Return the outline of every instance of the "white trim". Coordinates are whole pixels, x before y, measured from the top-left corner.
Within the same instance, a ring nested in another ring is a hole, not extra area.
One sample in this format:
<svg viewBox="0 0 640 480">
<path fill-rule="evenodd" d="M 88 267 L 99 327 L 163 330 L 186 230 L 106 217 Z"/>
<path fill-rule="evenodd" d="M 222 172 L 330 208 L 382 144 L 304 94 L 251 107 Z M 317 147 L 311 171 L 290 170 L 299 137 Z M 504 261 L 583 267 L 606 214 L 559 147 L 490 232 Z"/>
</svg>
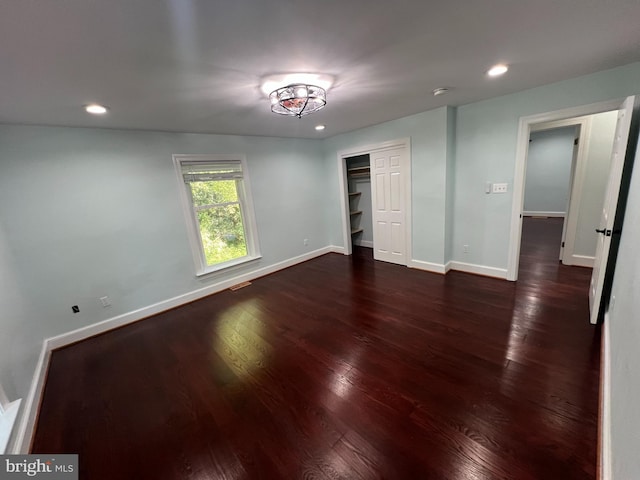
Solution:
<svg viewBox="0 0 640 480">
<path fill-rule="evenodd" d="M 445 274 L 447 270 L 445 264 L 440 264 L 418 260 L 412 259 L 407 264 L 408 267 L 422 270 L 427 271 L 432 273 Z"/>
<path fill-rule="evenodd" d="M 328 246 L 330 254 L 331 253 L 335 253 L 344 255 L 348 255 L 348 254 L 345 248 L 341 246 L 335 246 L 333 245 L 329 247 Z"/>
<path fill-rule="evenodd" d="M 42 397 L 46 375 L 52 351 L 65 346 L 146 318 L 156 314 L 218 292 L 225 290 L 233 285 L 258 278 L 329 253 L 344 254 L 344 248 L 340 246 L 327 246 L 299 256 L 210 285 L 164 301 L 123 314 L 112 318 L 43 340 L 42 349 L 22 415 L 17 434 L 12 450 L 14 454 L 25 453 L 29 451 Z"/>
<path fill-rule="evenodd" d="M 610 321 L 609 312 L 605 312 L 602 334 L 602 340 L 603 344 L 602 353 L 602 370 L 601 374 L 602 378 L 601 403 L 601 421 L 600 444 L 600 465 L 599 480 L 609 480 L 613 479 L 612 472 L 611 422 L 611 369 L 610 346 L 610 336 L 609 327 Z"/>
<path fill-rule="evenodd" d="M 507 279 L 507 269 L 487 266 L 455 261 L 452 261 L 447 264 L 449 270 L 453 270 L 496 278 Z M 446 266 L 444 270 L 448 270 Z"/>
<path fill-rule="evenodd" d="M 13 454 L 29 453 L 29 452 L 41 401 L 47 372 L 51 354 L 51 349 L 49 345 L 49 340 L 45 339 L 43 343 L 30 388 L 24 406 L 18 428 L 16 437 L 11 450 Z"/>
<path fill-rule="evenodd" d="M 69 344 L 77 342 L 105 332 L 137 321 L 184 304 L 227 289 L 232 286 L 242 282 L 254 280 L 258 278 L 295 265 L 312 259 L 325 254 L 333 252 L 333 247 L 325 247 L 284 261 L 227 279 L 207 286 L 157 303 L 152 305 L 65 333 L 48 339 L 50 349 L 57 349 Z"/>
<path fill-rule="evenodd" d="M 593 268 L 595 257 L 591 256 L 579 255 L 573 254 L 570 258 L 570 263 L 566 263 L 569 265 L 585 267 L 589 267 Z"/>
<path fill-rule="evenodd" d="M 252 197 L 249 171 L 245 154 L 212 154 L 208 155 L 192 154 L 175 154 L 172 156 L 177 177 L 180 195 L 180 199 L 195 267 L 195 276 L 201 276 L 220 271 L 261 258 L 259 245 L 257 223 L 255 217 L 255 211 Z M 230 161 L 239 162 L 242 173 L 242 180 L 238 185 L 238 198 L 244 225 L 247 256 L 211 266 L 207 265 L 204 255 L 204 250 L 199 232 L 199 225 L 193 204 L 193 200 L 185 183 L 182 170 L 182 162 L 199 163 L 213 163 L 222 161 Z"/>
<path fill-rule="evenodd" d="M 564 217 L 566 216 L 566 212 L 562 212 L 540 211 L 523 211 L 523 216 L 533 216 L 546 217 L 555 218 Z"/>
<path fill-rule="evenodd" d="M 608 101 L 549 112 L 528 116 L 520 117 L 518 127 L 514 179 L 508 260 L 507 279 L 511 281 L 517 280 L 522 226 L 521 214 L 523 209 L 524 195 L 524 184 L 526 169 L 526 161 L 531 125 L 562 120 L 575 117 L 580 117 L 619 109 L 623 98 Z"/>
<path fill-rule="evenodd" d="M 563 229 L 564 239 L 565 245 L 562 249 L 562 262 L 565 263 L 565 259 L 571 259 L 574 254 L 575 241 L 578 227 L 579 211 L 586 174 L 588 157 L 588 143 L 590 143 L 592 119 L 588 117 L 575 118 L 579 131 L 579 137 L 578 146 L 575 158 L 575 165 L 572 163 L 572 171 L 569 197 L 567 205 L 567 215 Z"/>
<path fill-rule="evenodd" d="M 4 454 L 7 452 L 7 448 L 13 429 L 15 425 L 22 400 L 19 399 L 15 401 L 4 405 L 2 413 L 0 413 L 0 454 Z"/>
<path fill-rule="evenodd" d="M 388 150 L 395 149 L 404 149 L 407 157 L 406 167 L 407 171 L 405 176 L 405 233 L 406 237 L 405 242 L 407 264 L 412 254 L 412 186 L 411 167 L 412 163 L 411 146 L 410 137 L 404 138 L 367 145 L 341 150 L 337 152 L 337 165 L 342 217 L 343 238 L 346 254 L 350 255 L 352 251 L 348 194 L 346 165 L 345 158 Z"/>
</svg>

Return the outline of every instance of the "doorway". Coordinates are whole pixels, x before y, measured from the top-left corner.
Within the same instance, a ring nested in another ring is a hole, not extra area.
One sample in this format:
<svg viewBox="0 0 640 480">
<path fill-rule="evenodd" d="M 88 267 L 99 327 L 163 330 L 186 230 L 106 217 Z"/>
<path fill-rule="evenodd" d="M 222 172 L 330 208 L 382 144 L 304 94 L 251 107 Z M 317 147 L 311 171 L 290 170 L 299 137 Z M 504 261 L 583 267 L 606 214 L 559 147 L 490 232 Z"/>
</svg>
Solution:
<svg viewBox="0 0 640 480">
<path fill-rule="evenodd" d="M 352 216 L 362 216 L 355 211 L 363 209 L 355 207 L 352 197 L 364 195 L 356 191 L 350 192 L 350 174 L 348 165 L 349 159 L 355 157 L 364 158 L 365 155 L 369 157 L 369 172 L 370 182 L 372 239 L 370 244 L 373 249 L 374 259 L 407 266 L 411 258 L 411 175 L 410 140 L 406 138 L 382 143 L 354 148 L 338 152 L 337 158 L 341 196 L 343 234 L 345 254 L 351 255 L 353 250 L 352 230 L 359 235 L 358 228 L 352 229 Z M 364 172 L 364 165 L 356 165 L 352 167 Z"/>
<path fill-rule="evenodd" d="M 551 241 L 555 251 L 553 255 L 565 264 L 569 264 L 570 256 L 564 253 L 572 250 L 572 245 L 565 249 L 567 228 L 570 206 L 570 194 L 574 181 L 581 134 L 581 124 L 569 124 L 565 126 L 556 126 L 552 124 L 532 125 L 527 156 L 523 212 L 523 230 L 522 241 L 524 245 L 526 233 L 538 224 L 553 225 L 557 227 L 545 230 L 550 237 L 541 239 L 546 242 Z M 521 245 L 521 261 L 524 249 Z"/>
<path fill-rule="evenodd" d="M 604 199 L 604 191 L 599 195 L 584 191 L 584 184 L 587 177 L 587 157 L 591 132 L 591 120 L 593 115 L 616 111 L 620 106 L 620 99 L 606 102 L 520 118 L 514 181 L 514 192 L 507 279 L 513 281 L 517 280 L 521 248 L 527 164 L 529 149 L 529 141 L 533 132 L 572 126 L 579 130 L 579 138 L 571 173 L 571 185 L 562 236 L 565 245 L 560 254 L 566 265 L 593 266 L 593 254 L 583 253 L 598 240 L 589 235 L 599 220 L 593 218 L 593 212 L 598 213 Z M 588 216 L 581 207 L 584 204 L 588 204 Z M 606 155 L 611 155 L 610 145 Z M 608 177 L 608 170 L 603 176 Z M 602 188 L 606 189 L 606 182 Z M 608 140 L 612 141 L 613 136 Z"/>
</svg>

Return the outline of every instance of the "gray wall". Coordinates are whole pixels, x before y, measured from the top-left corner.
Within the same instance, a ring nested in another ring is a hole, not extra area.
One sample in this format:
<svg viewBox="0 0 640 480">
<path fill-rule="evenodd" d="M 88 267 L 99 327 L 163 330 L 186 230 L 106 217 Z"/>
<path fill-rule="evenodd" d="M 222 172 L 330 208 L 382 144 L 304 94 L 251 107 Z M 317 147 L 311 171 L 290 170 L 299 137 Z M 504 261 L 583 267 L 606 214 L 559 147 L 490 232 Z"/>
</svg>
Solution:
<svg viewBox="0 0 640 480">
<path fill-rule="evenodd" d="M 574 141 L 576 137 L 576 127 L 571 126 L 540 131 L 531 133 L 527 159 L 524 203 L 523 212 L 550 212 L 560 214 L 566 214 L 567 204 L 570 193 L 570 180 L 574 146 Z"/>
<path fill-rule="evenodd" d="M 325 225 L 327 170 L 323 164 L 320 141 L 267 138 L 44 127 L 0 126 L 0 217 L 3 227 L 0 231 L 1 316 L 0 380 L 12 399 L 27 394 L 43 339 L 163 301 L 229 277 L 228 273 L 196 279 L 178 192 L 179 185 L 172 161 L 172 153 L 241 153 L 247 156 L 263 260 L 235 271 L 233 275 L 273 264 L 331 244 Z M 107 294 L 114 305 L 104 309 L 97 299 Z M 80 305 L 80 314 L 72 314 L 71 305 Z M 309 239 L 309 246 L 303 246 L 303 238 Z"/>
</svg>

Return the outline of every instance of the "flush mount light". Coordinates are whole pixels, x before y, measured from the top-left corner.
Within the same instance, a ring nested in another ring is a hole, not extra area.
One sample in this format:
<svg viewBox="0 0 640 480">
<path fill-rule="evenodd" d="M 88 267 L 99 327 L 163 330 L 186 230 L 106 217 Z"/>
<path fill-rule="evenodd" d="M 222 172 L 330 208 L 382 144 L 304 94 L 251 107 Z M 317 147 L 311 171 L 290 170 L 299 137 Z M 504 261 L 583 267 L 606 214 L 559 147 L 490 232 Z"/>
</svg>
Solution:
<svg viewBox="0 0 640 480">
<path fill-rule="evenodd" d="M 105 114 L 108 110 L 106 107 L 99 104 L 90 104 L 85 106 L 85 111 L 92 114 L 96 115 L 100 115 Z"/>
<path fill-rule="evenodd" d="M 449 89 L 444 87 L 441 87 L 434 89 L 432 92 L 434 96 L 437 96 L 442 95 L 448 92 L 449 90 Z"/>
<path fill-rule="evenodd" d="M 275 90 L 289 85 L 298 84 L 315 85 L 327 91 L 331 88 L 335 80 L 332 75 L 309 73 L 284 73 L 265 76 L 261 78 L 260 88 L 264 95 L 268 97 Z"/>
<path fill-rule="evenodd" d="M 316 85 L 300 84 L 292 84 L 275 90 L 269 95 L 271 103 L 271 111 L 278 114 L 299 117 L 315 112 L 323 108 L 326 104 L 326 91 L 322 88 Z"/>
<path fill-rule="evenodd" d="M 487 71 L 487 75 L 488 75 L 492 77 L 496 77 L 502 75 L 508 71 L 508 66 L 504 64 L 497 64 L 492 67 Z"/>
<path fill-rule="evenodd" d="M 326 128 L 325 125 L 317 125 L 316 127 L 315 125 L 315 130 L 320 131 L 324 130 Z"/>
</svg>

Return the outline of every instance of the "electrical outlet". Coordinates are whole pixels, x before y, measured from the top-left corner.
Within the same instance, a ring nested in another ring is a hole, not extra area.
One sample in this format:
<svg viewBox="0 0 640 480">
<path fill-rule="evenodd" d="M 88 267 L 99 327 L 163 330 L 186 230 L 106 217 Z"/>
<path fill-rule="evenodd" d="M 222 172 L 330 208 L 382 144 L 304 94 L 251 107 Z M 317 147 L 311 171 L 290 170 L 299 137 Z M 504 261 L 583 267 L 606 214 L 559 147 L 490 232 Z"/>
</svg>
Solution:
<svg viewBox="0 0 640 480">
<path fill-rule="evenodd" d="M 492 186 L 492 193 L 507 193 L 508 189 L 508 184 L 506 183 L 494 183 Z"/>
<path fill-rule="evenodd" d="M 305 238 L 303 241 L 303 245 L 306 246 L 308 246 L 308 239 Z"/>
<path fill-rule="evenodd" d="M 463 245 L 463 253 L 468 253 L 469 251 L 469 245 Z"/>
<path fill-rule="evenodd" d="M 107 296 L 103 296 L 105 297 L 100 297 L 99 301 L 100 300 L 102 307 L 106 307 L 111 306 L 111 302 L 109 297 Z"/>
</svg>

